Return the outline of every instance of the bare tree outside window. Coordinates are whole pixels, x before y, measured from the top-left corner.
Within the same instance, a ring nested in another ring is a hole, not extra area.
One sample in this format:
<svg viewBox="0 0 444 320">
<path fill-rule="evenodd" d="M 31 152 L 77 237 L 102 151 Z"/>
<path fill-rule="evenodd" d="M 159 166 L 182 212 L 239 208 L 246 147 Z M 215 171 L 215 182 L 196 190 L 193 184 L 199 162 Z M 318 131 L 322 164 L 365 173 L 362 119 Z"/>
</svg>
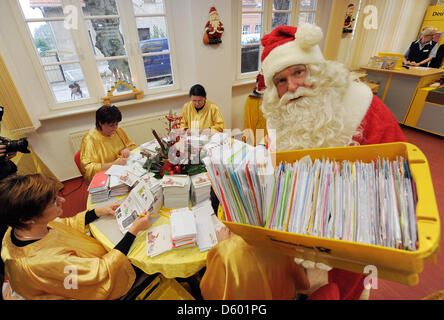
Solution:
<svg viewBox="0 0 444 320">
<path fill-rule="evenodd" d="M 104 19 L 91 19 L 90 21 L 95 33 L 94 45 L 104 57 L 109 57 L 126 56 L 123 34 L 120 31 L 120 19 L 114 18 Z M 103 0 L 99 1 L 93 0 L 85 0 L 86 5 L 83 10 L 88 11 L 88 15 L 93 16 L 105 16 L 107 15 L 114 16 L 119 14 L 115 0 Z M 126 78 L 131 79 L 131 74 L 127 59 L 107 60 L 109 71 L 110 69 L 116 80 L 123 75 Z M 125 86 L 121 85 L 117 88 L 117 91 L 125 91 L 128 89 Z"/>
<path fill-rule="evenodd" d="M 272 17 L 272 29 L 276 28 L 277 26 L 284 25 L 289 25 L 290 21 L 290 13 L 292 1 L 290 0 L 274 0 L 273 3 L 273 7 L 274 11 L 278 11 L 283 10 L 288 11 L 290 12 L 273 12 Z"/>
</svg>

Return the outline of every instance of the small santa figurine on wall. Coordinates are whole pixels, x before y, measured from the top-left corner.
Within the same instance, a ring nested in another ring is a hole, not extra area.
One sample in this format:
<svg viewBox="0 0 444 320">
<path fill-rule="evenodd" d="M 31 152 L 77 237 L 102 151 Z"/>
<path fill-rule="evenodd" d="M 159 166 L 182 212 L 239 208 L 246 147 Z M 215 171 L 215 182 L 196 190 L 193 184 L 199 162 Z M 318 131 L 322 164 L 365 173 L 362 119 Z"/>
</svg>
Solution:
<svg viewBox="0 0 444 320">
<path fill-rule="evenodd" d="M 215 7 L 211 7 L 210 11 L 209 12 L 209 21 L 206 23 L 205 28 L 205 32 L 204 36 L 203 41 L 206 44 L 218 44 L 222 42 L 221 38 L 224 31 L 224 28 L 219 16 L 219 15 Z"/>
</svg>

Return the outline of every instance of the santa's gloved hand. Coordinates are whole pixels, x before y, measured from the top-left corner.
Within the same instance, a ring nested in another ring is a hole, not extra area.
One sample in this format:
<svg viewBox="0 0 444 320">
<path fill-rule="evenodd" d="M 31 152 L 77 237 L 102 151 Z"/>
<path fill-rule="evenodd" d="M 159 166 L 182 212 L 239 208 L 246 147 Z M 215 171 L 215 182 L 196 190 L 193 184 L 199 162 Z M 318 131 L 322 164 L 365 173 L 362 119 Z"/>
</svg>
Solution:
<svg viewBox="0 0 444 320">
<path fill-rule="evenodd" d="M 301 265 L 305 270 L 306 275 L 310 285 L 309 289 L 299 293 L 305 294 L 310 298 L 312 294 L 321 288 L 324 288 L 323 291 L 325 291 L 329 282 L 329 271 L 333 268 L 328 265 L 319 262 L 317 263 L 313 261 L 295 257 L 294 260 L 295 263 Z M 330 294 L 330 290 L 326 290 L 329 292 L 323 292 L 321 296 L 324 297 L 334 296 L 334 294 Z M 314 296 L 316 299 L 319 294 Z"/>
<path fill-rule="evenodd" d="M 326 271 L 330 271 L 332 268 L 332 267 L 326 264 L 318 262 L 318 263 L 315 262 L 310 260 L 306 260 L 299 258 L 295 257 L 294 260 L 296 264 L 300 264 L 303 267 L 307 269 L 311 269 L 315 268 Z"/>
</svg>

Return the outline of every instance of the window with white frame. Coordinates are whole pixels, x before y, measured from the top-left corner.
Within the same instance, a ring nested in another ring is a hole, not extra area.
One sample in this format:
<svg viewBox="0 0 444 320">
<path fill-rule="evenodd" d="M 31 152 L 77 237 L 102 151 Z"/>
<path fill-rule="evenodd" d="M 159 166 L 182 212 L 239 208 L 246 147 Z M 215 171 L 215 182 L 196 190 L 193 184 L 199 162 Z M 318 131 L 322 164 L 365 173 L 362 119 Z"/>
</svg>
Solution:
<svg viewBox="0 0 444 320">
<path fill-rule="evenodd" d="M 240 74 L 244 77 L 252 73 L 259 71 L 260 61 L 260 53 L 261 49 L 260 42 L 261 37 L 278 26 L 283 25 L 288 25 L 299 26 L 305 23 L 315 23 L 317 4 L 317 0 L 242 0 L 242 4 L 241 22 L 242 26 L 249 25 L 255 25 L 254 33 L 245 33 L 242 27 L 240 61 Z"/>
<path fill-rule="evenodd" d="M 88 0 L 16 0 L 16 12 L 21 12 L 17 16 L 24 27 L 23 34 L 30 50 L 30 54 L 40 67 L 38 71 L 44 87 L 48 88 L 49 96 L 53 102 L 51 109 L 59 109 L 76 105 L 75 100 L 83 99 L 81 103 L 96 102 L 107 93 L 119 78 L 147 92 L 165 91 L 174 88 L 175 80 L 172 55 L 169 42 L 166 5 L 169 0 L 104 0 L 100 1 Z M 114 94 L 128 93 L 129 88 L 119 84 Z"/>
<path fill-rule="evenodd" d="M 303 24 L 308 23 L 312 24 L 315 23 L 317 6 L 317 1 L 319 0 L 300 0 L 299 13 L 298 26 L 302 25 Z"/>
</svg>

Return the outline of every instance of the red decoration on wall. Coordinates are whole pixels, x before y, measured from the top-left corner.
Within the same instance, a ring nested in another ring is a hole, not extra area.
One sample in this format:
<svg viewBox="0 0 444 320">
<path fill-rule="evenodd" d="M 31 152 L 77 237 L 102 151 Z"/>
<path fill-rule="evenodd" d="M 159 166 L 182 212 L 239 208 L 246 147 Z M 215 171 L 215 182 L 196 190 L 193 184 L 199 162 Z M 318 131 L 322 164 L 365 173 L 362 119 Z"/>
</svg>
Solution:
<svg viewBox="0 0 444 320">
<path fill-rule="evenodd" d="M 218 44 L 222 42 L 221 38 L 224 31 L 224 28 L 222 22 L 220 21 L 220 17 L 215 7 L 211 7 L 210 11 L 209 12 L 209 21 L 206 23 L 205 28 L 205 32 L 204 36 L 203 41 L 206 44 L 212 45 L 213 44 Z"/>
</svg>

